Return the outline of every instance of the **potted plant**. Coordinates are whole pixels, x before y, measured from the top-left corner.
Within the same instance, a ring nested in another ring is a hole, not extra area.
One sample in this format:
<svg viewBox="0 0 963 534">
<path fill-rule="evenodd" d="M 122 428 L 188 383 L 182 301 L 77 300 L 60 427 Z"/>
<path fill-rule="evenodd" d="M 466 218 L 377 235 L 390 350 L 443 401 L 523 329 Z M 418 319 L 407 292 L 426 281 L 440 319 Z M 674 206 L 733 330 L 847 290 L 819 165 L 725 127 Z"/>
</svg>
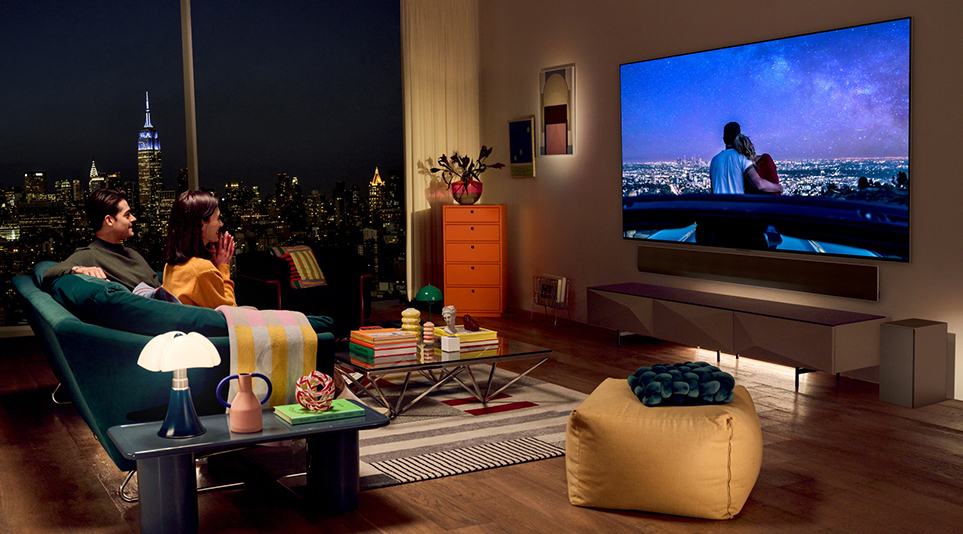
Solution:
<svg viewBox="0 0 963 534">
<path fill-rule="evenodd" d="M 460 204 L 474 204 L 482 194 L 482 183 L 479 176 L 490 168 L 499 169 L 504 167 L 503 163 L 486 164 L 485 161 L 494 149 L 483 145 L 478 158 L 473 161 L 469 156 L 461 156 L 455 151 L 450 158 L 444 154 L 437 160 L 438 166 L 430 169 L 431 174 L 441 172 L 442 178 L 452 192 L 453 199 Z"/>
</svg>

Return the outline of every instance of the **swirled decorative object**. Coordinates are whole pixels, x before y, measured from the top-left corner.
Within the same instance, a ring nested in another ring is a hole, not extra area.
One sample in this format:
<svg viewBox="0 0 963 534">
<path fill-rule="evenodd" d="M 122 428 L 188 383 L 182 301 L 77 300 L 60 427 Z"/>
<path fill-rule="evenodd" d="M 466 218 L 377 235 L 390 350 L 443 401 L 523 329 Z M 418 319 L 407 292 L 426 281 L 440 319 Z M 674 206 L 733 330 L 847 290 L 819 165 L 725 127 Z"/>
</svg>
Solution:
<svg viewBox="0 0 963 534">
<path fill-rule="evenodd" d="M 334 398 L 335 392 L 334 380 L 328 375 L 315 370 L 310 374 L 299 378 L 296 383 L 296 399 L 298 403 L 306 409 L 312 411 L 325 411 L 329 409 Z"/>
</svg>

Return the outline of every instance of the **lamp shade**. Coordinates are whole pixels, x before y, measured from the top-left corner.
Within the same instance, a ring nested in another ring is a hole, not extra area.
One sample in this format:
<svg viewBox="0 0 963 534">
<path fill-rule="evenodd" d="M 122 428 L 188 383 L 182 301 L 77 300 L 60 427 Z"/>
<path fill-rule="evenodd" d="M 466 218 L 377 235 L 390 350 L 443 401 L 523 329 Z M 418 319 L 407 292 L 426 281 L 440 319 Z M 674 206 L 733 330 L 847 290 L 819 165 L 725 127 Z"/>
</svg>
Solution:
<svg viewBox="0 0 963 534">
<path fill-rule="evenodd" d="M 431 303 L 442 301 L 443 297 L 441 290 L 434 286 L 429 285 L 421 288 L 416 295 L 415 300 L 422 302 Z"/>
<path fill-rule="evenodd" d="M 182 332 L 172 331 L 155 337 L 143 348 L 136 364 L 150 371 L 163 372 L 192 368 L 210 368 L 219 365 L 221 361 L 220 356 L 212 342 L 201 334 L 194 332 L 186 334 Z"/>
</svg>

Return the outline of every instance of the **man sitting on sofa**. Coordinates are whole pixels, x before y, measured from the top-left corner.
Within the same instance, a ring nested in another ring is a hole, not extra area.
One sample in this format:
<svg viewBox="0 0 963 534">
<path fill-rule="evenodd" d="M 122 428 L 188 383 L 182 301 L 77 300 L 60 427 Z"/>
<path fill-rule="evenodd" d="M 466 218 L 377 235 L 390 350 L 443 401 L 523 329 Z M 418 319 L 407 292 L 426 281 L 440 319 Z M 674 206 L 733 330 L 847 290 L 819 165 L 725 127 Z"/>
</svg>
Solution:
<svg viewBox="0 0 963 534">
<path fill-rule="evenodd" d="M 44 285 L 48 286 L 57 278 L 66 274 L 82 274 L 117 282 L 132 290 L 142 281 L 156 288 L 160 285 L 157 274 L 140 254 L 132 249 L 121 245 L 121 241 L 134 235 L 132 224 L 137 220 L 131 212 L 124 190 L 99 189 L 90 194 L 84 205 L 88 221 L 95 233 L 93 241 L 86 247 L 79 248 L 63 262 L 51 267 L 44 276 Z"/>
</svg>

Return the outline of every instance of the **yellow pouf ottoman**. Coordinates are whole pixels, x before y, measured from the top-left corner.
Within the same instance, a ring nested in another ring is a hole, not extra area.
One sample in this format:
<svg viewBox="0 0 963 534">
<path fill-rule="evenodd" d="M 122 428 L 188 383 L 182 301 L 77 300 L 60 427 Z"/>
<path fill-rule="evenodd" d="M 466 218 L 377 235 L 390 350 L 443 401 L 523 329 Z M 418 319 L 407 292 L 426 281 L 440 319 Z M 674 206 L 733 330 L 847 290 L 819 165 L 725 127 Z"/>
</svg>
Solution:
<svg viewBox="0 0 963 534">
<path fill-rule="evenodd" d="M 632 392 L 626 380 L 610 378 L 601 384 L 571 415 L 567 423 L 566 460 L 569 500 L 574 505 L 602 508 L 632 510 L 711 519 L 730 519 L 740 512 L 758 477 L 762 458 L 762 435 L 755 408 L 748 391 L 742 386 L 735 386 L 733 402 L 727 404 L 692 406 L 668 406 L 646 407 Z"/>
</svg>

